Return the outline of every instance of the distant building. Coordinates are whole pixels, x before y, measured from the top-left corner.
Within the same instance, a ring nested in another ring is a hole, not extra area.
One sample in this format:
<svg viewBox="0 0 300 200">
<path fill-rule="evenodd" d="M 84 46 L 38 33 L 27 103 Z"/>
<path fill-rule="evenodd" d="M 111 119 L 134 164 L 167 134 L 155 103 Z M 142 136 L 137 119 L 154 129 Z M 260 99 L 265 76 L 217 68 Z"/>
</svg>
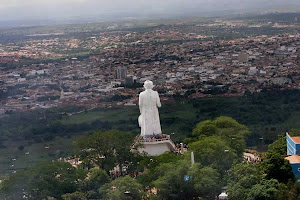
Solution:
<svg viewBox="0 0 300 200">
<path fill-rule="evenodd" d="M 248 75 L 255 75 L 257 72 L 258 71 L 256 67 L 250 67 L 249 72 L 248 70 Z"/>
<path fill-rule="evenodd" d="M 249 59 L 249 57 L 247 53 L 240 53 L 238 57 L 239 62 L 242 63 L 247 63 Z"/>
<path fill-rule="evenodd" d="M 284 77 L 279 77 L 277 78 L 272 78 L 271 77 L 270 82 L 276 85 L 281 85 L 281 86 L 285 84 L 291 84 L 292 82 L 292 80 L 288 78 Z"/>
<path fill-rule="evenodd" d="M 115 69 L 115 73 L 114 76 L 115 74 L 115 79 L 125 79 L 127 76 L 127 67 L 119 67 Z"/>
<path fill-rule="evenodd" d="M 289 161 L 292 168 L 293 173 L 294 173 L 298 180 L 300 180 L 300 137 L 292 137 L 287 133 L 286 132 L 287 150 L 287 155 L 288 155 L 285 159 Z"/>
</svg>

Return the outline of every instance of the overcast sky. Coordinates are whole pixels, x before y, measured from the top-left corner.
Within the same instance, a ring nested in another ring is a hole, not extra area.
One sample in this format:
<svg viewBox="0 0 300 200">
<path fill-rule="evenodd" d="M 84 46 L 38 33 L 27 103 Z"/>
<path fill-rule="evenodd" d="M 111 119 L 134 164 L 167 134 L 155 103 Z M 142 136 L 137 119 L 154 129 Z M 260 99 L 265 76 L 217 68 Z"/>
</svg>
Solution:
<svg viewBox="0 0 300 200">
<path fill-rule="evenodd" d="M 208 12 L 216 12 L 216 14 L 221 10 L 234 10 L 238 11 L 249 10 L 255 10 L 260 8 L 265 9 L 273 9 L 288 6 L 300 5 L 300 0 L 0 0 L 0 21 L 10 20 L 31 19 L 70 19 L 76 17 L 93 17 L 91 16 L 112 17 L 126 14 L 128 16 L 139 16 L 143 15 L 160 17 L 160 15 L 164 16 L 169 14 L 178 15 L 183 15 L 191 12 L 200 14 Z"/>
</svg>

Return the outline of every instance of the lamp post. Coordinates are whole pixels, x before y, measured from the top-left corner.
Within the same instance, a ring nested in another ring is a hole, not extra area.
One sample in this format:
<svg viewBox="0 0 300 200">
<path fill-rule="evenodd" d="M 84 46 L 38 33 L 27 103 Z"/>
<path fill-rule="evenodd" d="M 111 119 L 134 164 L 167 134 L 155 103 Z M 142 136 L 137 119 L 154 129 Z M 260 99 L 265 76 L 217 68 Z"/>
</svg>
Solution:
<svg viewBox="0 0 300 200">
<path fill-rule="evenodd" d="M 191 165 L 193 166 L 195 162 L 194 156 L 194 152 L 191 152 Z"/>
</svg>

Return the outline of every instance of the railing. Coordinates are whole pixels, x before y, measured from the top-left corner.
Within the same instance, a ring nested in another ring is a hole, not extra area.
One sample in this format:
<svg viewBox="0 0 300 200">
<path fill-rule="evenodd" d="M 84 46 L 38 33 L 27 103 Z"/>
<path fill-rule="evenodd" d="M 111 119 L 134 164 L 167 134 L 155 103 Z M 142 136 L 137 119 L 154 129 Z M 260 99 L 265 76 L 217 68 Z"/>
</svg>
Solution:
<svg viewBox="0 0 300 200">
<path fill-rule="evenodd" d="M 147 138 L 145 139 L 141 139 L 141 142 L 154 142 L 163 141 L 170 140 L 170 138 L 166 138 L 156 139 Z"/>
<path fill-rule="evenodd" d="M 141 143 L 139 144 L 145 143 L 143 144 L 147 143 L 149 144 L 152 143 L 159 142 L 168 141 L 168 142 L 172 147 L 173 148 L 175 149 L 175 145 L 171 139 L 169 135 L 164 135 L 164 134 L 159 136 L 147 137 L 137 136 L 135 140 L 135 142 L 132 146 L 132 148 L 134 148 L 136 144 Z M 157 137 L 159 138 L 156 138 Z M 163 138 L 160 138 L 161 137 Z"/>
</svg>

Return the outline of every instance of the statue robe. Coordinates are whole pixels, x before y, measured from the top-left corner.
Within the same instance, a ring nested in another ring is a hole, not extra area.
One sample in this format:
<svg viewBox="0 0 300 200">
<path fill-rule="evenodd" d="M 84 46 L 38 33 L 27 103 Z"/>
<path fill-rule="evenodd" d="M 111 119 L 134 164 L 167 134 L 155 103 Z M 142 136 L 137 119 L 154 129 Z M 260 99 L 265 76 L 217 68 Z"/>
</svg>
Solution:
<svg viewBox="0 0 300 200">
<path fill-rule="evenodd" d="M 161 107 L 161 104 L 158 92 L 154 91 L 151 89 L 146 89 L 145 91 L 140 93 L 139 98 L 139 107 L 141 115 L 140 115 L 138 120 L 141 128 L 141 136 L 151 135 L 156 134 L 161 134 L 161 128 L 158 107 Z"/>
</svg>

